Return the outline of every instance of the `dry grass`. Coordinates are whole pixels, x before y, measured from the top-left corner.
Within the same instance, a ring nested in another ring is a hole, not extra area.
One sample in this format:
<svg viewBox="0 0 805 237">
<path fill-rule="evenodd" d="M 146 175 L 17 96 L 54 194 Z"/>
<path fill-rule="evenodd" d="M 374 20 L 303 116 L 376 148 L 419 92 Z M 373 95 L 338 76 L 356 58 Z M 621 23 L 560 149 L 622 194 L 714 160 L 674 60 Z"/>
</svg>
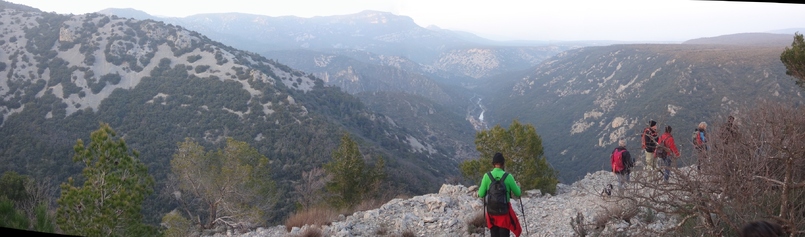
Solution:
<svg viewBox="0 0 805 237">
<path fill-rule="evenodd" d="M 300 211 L 290 216 L 285 223 L 286 228 L 289 232 L 294 227 L 301 227 L 305 225 L 328 225 L 337 220 L 339 215 L 343 215 L 347 216 L 353 214 L 354 212 L 370 210 L 378 208 L 386 203 L 379 200 L 366 200 L 350 210 L 339 210 L 327 207 L 314 207 Z"/>
<path fill-rule="evenodd" d="M 609 212 L 605 211 L 600 211 L 593 219 L 593 223 L 592 223 L 595 227 L 596 230 L 603 230 L 606 226 L 607 223 L 614 218 Z"/>
<path fill-rule="evenodd" d="M 375 235 L 378 236 L 383 236 L 388 235 L 389 231 L 388 225 L 384 222 L 381 222 L 378 227 L 375 231 Z"/>
<path fill-rule="evenodd" d="M 298 212 L 292 215 L 286 220 L 285 225 L 287 230 L 290 231 L 294 227 L 301 227 L 305 225 L 328 225 L 338 218 L 340 213 L 337 211 L 329 208 L 321 207 L 316 207 Z"/>
<path fill-rule="evenodd" d="M 401 236 L 404 237 L 416 237 L 416 235 L 413 231 L 409 230 L 405 230 L 407 231 L 402 232 Z"/>
<path fill-rule="evenodd" d="M 387 202 L 379 200 L 371 199 L 373 200 L 365 200 L 361 202 L 361 203 L 354 207 L 352 213 L 361 211 L 365 211 L 379 208 Z"/>
<path fill-rule="evenodd" d="M 577 212 L 576 218 L 572 217 L 571 218 L 570 223 L 571 227 L 578 237 L 579 236 L 584 237 L 588 235 L 588 231 L 587 226 L 584 221 L 584 216 L 581 212 Z"/>
<path fill-rule="evenodd" d="M 622 220 L 631 223 L 631 219 L 637 216 L 639 212 L 639 210 L 635 204 L 630 200 L 622 200 L 609 207 L 605 207 L 605 208 L 599 211 L 593 219 L 593 225 L 598 229 L 603 229 L 609 221 L 614 220 Z"/>
<path fill-rule="evenodd" d="M 486 226 L 486 221 L 483 210 L 474 214 L 471 218 L 467 220 L 467 230 L 469 234 L 476 233 L 484 234 Z"/>
<path fill-rule="evenodd" d="M 322 237 L 323 235 L 322 231 L 318 228 L 308 228 L 298 235 L 298 237 Z"/>
</svg>

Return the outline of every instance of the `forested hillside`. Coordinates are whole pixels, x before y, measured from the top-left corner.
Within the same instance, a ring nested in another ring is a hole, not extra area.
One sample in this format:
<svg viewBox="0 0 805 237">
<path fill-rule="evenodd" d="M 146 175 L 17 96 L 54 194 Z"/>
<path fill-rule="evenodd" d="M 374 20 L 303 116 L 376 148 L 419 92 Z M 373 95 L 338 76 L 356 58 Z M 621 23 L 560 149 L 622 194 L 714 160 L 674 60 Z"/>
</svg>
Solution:
<svg viewBox="0 0 805 237">
<path fill-rule="evenodd" d="M 488 116 L 491 124 L 508 124 L 512 117 L 524 122 L 533 123 L 544 140 L 545 153 L 552 165 L 559 171 L 562 182 L 573 182 L 589 172 L 608 169 L 609 154 L 616 145 L 618 138 L 627 138 L 627 148 L 635 154 L 640 154 L 640 135 L 650 119 L 658 121 L 658 129 L 670 125 L 686 159 L 691 157 L 689 141 L 690 133 L 701 120 L 711 124 L 725 121 L 727 115 L 733 115 L 740 121 L 742 113 L 759 101 L 786 101 L 803 102 L 802 93 L 791 78 L 785 74 L 786 69 L 780 61 L 780 54 L 785 47 L 764 47 L 709 45 L 615 45 L 611 46 L 590 47 L 567 51 L 547 60 L 523 76 L 510 78 L 503 88 L 492 92 L 497 97 L 491 97 Z"/>
<path fill-rule="evenodd" d="M 0 125 L 0 172 L 12 170 L 39 179 L 49 179 L 54 186 L 78 175 L 82 166 L 71 161 L 77 138 L 85 140 L 103 121 L 116 130 L 131 148 L 139 151 L 139 157 L 156 181 L 155 194 L 149 197 L 146 219 L 153 223 L 176 204 L 170 201 L 171 194 L 162 191 L 170 171 L 168 162 L 177 151 L 178 143 L 188 138 L 210 149 L 223 147 L 227 137 L 246 142 L 270 160 L 270 174 L 284 193 L 269 222 L 279 220 L 294 208 L 289 182 L 299 179 L 302 173 L 327 163 L 343 134 L 348 133 L 359 142 L 362 153 L 369 157 L 386 157 L 387 185 L 402 193 L 418 194 L 435 191 L 446 177 L 457 174 L 455 152 L 444 152 L 455 148 L 440 146 L 439 137 L 428 137 L 396 124 L 393 118 L 372 112 L 356 98 L 336 87 L 325 86 L 321 79 L 252 53 L 238 50 L 181 27 L 148 20 L 137 20 L 94 14 L 68 16 L 7 7 L 0 11 L 0 70 L 5 75 L 0 82 Z M 419 146 L 434 147 L 431 151 L 420 150 Z"/>
</svg>

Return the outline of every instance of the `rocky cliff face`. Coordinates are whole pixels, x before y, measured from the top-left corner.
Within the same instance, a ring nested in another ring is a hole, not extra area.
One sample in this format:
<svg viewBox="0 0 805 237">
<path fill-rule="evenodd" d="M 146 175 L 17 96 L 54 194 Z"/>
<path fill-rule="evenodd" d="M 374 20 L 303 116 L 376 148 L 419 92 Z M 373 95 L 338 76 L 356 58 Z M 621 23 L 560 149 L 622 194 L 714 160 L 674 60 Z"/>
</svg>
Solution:
<svg viewBox="0 0 805 237">
<path fill-rule="evenodd" d="M 298 236 L 308 228 L 319 228 L 325 236 L 399 236 L 407 230 L 419 236 L 490 236 L 486 228 L 477 229 L 468 223 L 478 215 L 483 214 L 483 203 L 477 196 L 477 186 L 466 187 L 461 185 L 452 185 L 444 184 L 437 193 L 418 196 L 408 199 L 394 199 L 377 209 L 358 212 L 325 226 L 305 226 L 301 228 L 293 228 L 289 233 L 284 226 L 261 228 L 251 232 L 242 234 L 229 233 L 236 236 Z M 526 190 L 521 200 L 513 201 L 515 211 L 524 229 L 521 236 L 572 236 L 576 234 L 570 224 L 572 218 L 576 218 L 579 212 L 585 217 L 582 222 L 590 228 L 590 234 L 594 231 L 605 236 L 621 235 L 640 236 L 642 231 L 647 229 L 658 232 L 667 231 L 679 218 L 658 212 L 653 217 L 643 217 L 647 213 L 640 212 L 628 221 L 620 219 L 610 219 L 608 210 L 618 205 L 616 198 L 601 194 L 602 189 L 609 184 L 617 185 L 617 180 L 611 172 L 598 171 L 586 175 L 583 179 L 570 185 L 558 184 L 557 195 L 543 194 L 538 190 Z M 605 224 L 602 228 L 594 229 L 599 219 Z"/>
</svg>

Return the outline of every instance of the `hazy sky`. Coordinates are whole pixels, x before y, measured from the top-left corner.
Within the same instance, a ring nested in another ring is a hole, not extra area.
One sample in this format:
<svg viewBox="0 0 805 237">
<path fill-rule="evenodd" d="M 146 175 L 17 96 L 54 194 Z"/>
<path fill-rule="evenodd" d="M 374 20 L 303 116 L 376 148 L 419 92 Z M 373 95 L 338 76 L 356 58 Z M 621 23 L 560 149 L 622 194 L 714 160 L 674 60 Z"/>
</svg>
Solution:
<svg viewBox="0 0 805 237">
<path fill-rule="evenodd" d="M 365 10 L 379 10 L 412 17 L 417 24 L 423 27 L 435 25 L 441 28 L 471 32 L 483 37 L 499 40 L 616 40 L 639 41 L 680 41 L 695 38 L 747 32 L 761 32 L 791 28 L 805 28 L 805 4 L 671 0 L 586 0 L 582 1 L 568 0 L 346 0 L 271 0 L 261 1 L 231 0 L 221 1 L 173 0 L 8 0 L 11 2 L 31 6 L 47 12 L 82 14 L 110 8 L 133 8 L 158 16 L 182 17 L 202 13 L 219 13 L 236 12 L 272 16 L 295 16 L 306 17 L 353 14 Z"/>
</svg>

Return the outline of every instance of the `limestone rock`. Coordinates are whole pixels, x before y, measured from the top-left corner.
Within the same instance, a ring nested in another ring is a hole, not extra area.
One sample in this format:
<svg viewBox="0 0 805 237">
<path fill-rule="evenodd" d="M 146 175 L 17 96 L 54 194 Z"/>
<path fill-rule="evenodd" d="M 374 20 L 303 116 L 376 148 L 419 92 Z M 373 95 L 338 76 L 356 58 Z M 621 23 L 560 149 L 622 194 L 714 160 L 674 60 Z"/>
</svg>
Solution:
<svg viewBox="0 0 805 237">
<path fill-rule="evenodd" d="M 321 228 L 323 236 L 377 236 L 380 230 L 390 236 L 398 236 L 405 231 L 411 231 L 417 236 L 486 236 L 482 234 L 468 232 L 469 224 L 476 216 L 483 214 L 483 203 L 477 196 L 477 186 L 465 187 L 461 185 L 452 185 L 444 184 L 438 193 L 412 197 L 408 199 L 393 199 L 377 209 L 354 213 L 325 226 L 294 228 L 288 233 L 283 226 L 264 228 L 240 235 L 232 233 L 232 236 L 294 236 L 308 228 Z M 602 213 L 602 207 L 611 203 L 599 194 L 601 186 L 617 183 L 616 177 L 606 170 L 588 174 L 584 179 L 570 185 L 558 184 L 556 195 L 544 194 L 539 190 L 525 190 L 522 199 L 513 199 L 513 207 L 524 229 L 528 229 L 528 233 L 524 232 L 522 236 L 576 236 L 570 224 L 571 218 L 575 218 L 579 212 L 584 216 L 583 223 L 593 227 L 596 216 Z M 665 231 L 673 225 L 675 218 L 659 212 L 653 218 L 652 223 L 644 223 L 638 218 L 631 218 L 630 222 L 618 219 L 607 220 L 605 227 L 594 231 L 604 236 L 622 235 L 631 236 L 639 236 L 643 233 L 637 228 L 647 228 L 657 231 Z"/>
</svg>

